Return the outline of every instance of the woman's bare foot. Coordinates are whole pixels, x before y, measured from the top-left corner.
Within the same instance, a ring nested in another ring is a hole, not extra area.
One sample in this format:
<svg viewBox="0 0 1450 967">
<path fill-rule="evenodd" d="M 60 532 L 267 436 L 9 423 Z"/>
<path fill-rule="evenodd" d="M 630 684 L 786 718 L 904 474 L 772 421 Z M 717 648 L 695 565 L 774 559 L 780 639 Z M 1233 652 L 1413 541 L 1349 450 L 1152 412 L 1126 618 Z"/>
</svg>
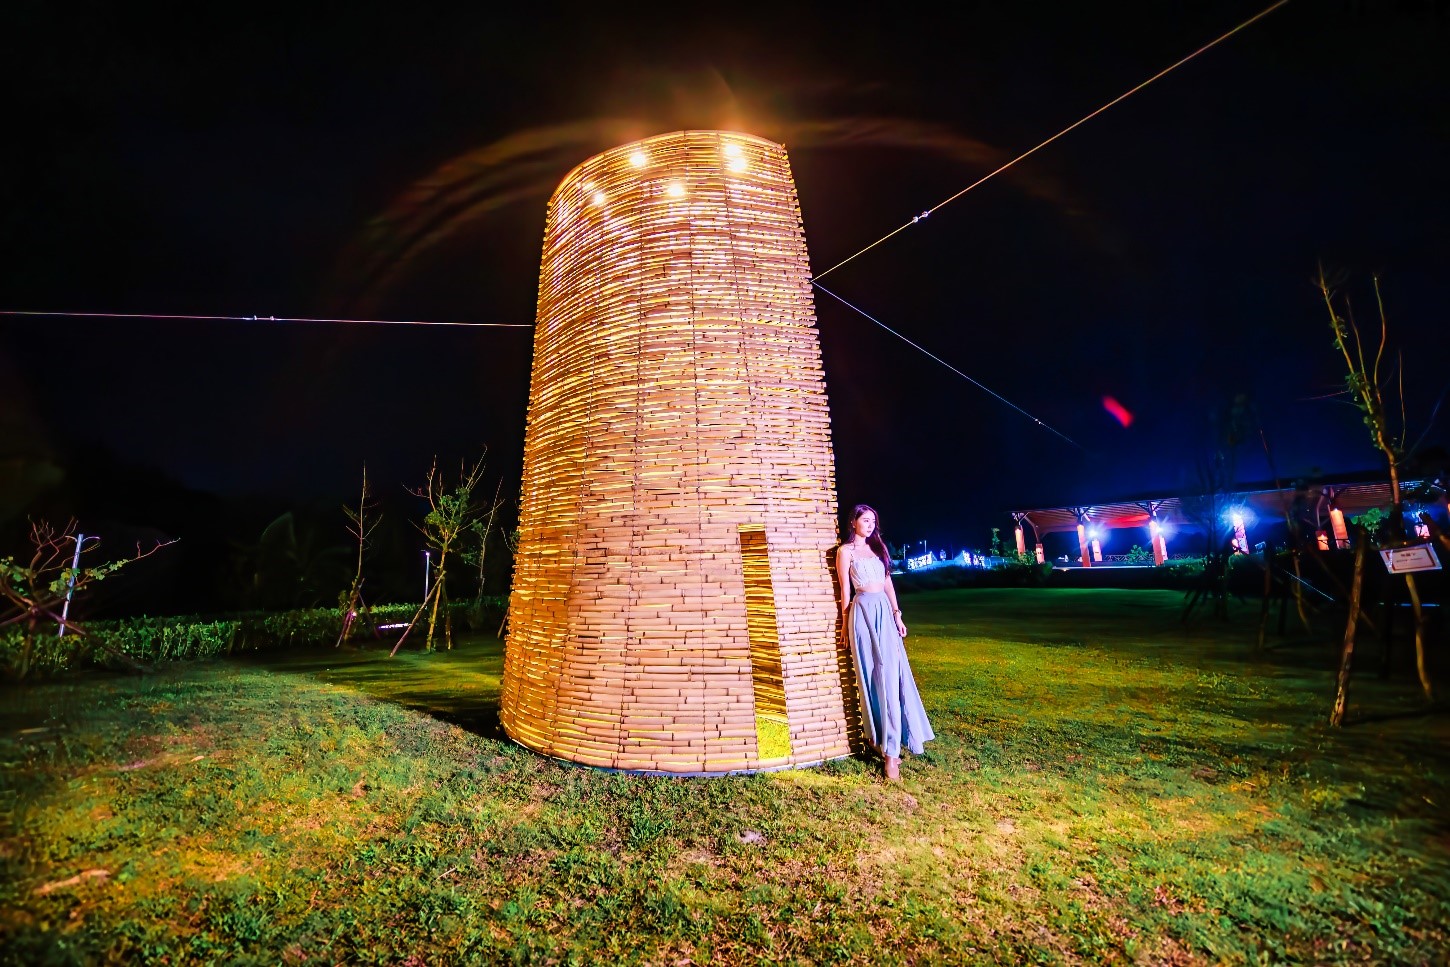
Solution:
<svg viewBox="0 0 1450 967">
<path fill-rule="evenodd" d="M 884 770 L 886 779 L 893 782 L 900 781 L 899 764 L 901 760 L 897 757 L 886 756 L 884 760 Z"/>
</svg>

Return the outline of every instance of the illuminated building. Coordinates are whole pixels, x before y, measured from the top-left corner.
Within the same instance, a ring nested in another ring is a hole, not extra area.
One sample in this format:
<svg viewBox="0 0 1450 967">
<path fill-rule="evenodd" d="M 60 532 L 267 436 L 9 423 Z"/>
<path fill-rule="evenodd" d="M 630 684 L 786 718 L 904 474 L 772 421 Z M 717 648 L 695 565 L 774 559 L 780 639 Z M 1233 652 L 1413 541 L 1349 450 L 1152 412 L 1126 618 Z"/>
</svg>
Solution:
<svg viewBox="0 0 1450 967">
<path fill-rule="evenodd" d="M 842 640 L 829 554 L 837 542 L 834 461 L 805 242 L 785 148 L 754 136 L 692 130 L 663 135 L 606 151 L 569 172 L 550 200 L 544 243 L 522 479 L 520 533 L 509 613 L 501 718 L 508 735 L 533 750 L 590 765 L 678 773 L 712 773 L 806 765 L 849 754 L 848 732 L 859 729 L 853 673 Z"/>
</svg>

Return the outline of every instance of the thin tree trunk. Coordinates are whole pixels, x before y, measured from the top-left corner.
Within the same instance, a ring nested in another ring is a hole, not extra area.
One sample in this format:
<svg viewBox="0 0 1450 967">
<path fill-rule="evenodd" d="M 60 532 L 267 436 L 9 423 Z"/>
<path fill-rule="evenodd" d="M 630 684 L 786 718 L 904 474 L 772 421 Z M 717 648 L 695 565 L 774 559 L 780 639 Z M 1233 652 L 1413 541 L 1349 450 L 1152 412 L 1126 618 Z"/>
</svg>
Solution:
<svg viewBox="0 0 1450 967">
<path fill-rule="evenodd" d="M 359 616 L 365 618 L 372 631 L 373 639 L 380 640 L 382 636 L 371 608 L 364 597 L 359 592 Z"/>
<path fill-rule="evenodd" d="M 38 624 L 35 610 L 32 609 L 29 620 L 27 621 L 23 639 L 23 646 L 18 678 L 23 679 L 29 673 L 34 651 L 34 641 L 36 636 Z"/>
<path fill-rule="evenodd" d="M 433 646 L 439 606 L 442 596 L 443 578 L 445 573 L 446 547 L 440 551 L 438 570 L 438 579 L 431 609 L 428 620 L 428 630 L 425 649 L 429 651 L 433 650 Z"/>
<path fill-rule="evenodd" d="M 446 599 L 446 588 L 440 592 L 440 598 L 442 598 L 445 644 L 446 649 L 451 651 L 453 642 L 451 618 L 452 610 Z"/>
<path fill-rule="evenodd" d="M 1265 650 L 1267 629 L 1271 611 L 1273 584 L 1273 570 L 1275 562 L 1273 545 L 1271 541 L 1266 541 L 1264 553 L 1264 580 L 1260 619 L 1257 639 L 1256 652 L 1261 653 Z"/>
<path fill-rule="evenodd" d="M 1290 551 L 1295 576 L 1303 580 L 1300 565 L 1301 549 L 1301 535 L 1292 518 L 1290 509 L 1287 505 L 1282 508 L 1288 541 L 1285 549 Z M 1272 473 L 1276 489 L 1282 489 L 1282 485 L 1264 427 L 1260 425 L 1258 432 L 1263 450 Z M 1312 630 L 1304 602 L 1301 581 L 1295 581 L 1293 590 L 1297 611 L 1306 634 L 1311 634 Z M 1267 603 L 1261 621 L 1259 649 L 1263 650 L 1265 630 L 1264 625 L 1267 621 L 1268 609 Z M 1266 562 L 1272 570 L 1272 558 L 1268 553 L 1270 544 L 1266 541 Z M 1278 634 L 1283 635 L 1284 631 L 1283 613 L 1281 608 Z M 1266 599 L 1269 581 L 1266 577 Z"/>
<path fill-rule="evenodd" d="M 1299 580 L 1294 583 L 1293 593 L 1297 614 L 1307 635 L 1312 632 L 1310 621 L 1307 611 L 1303 593 L 1303 580 L 1301 555 L 1297 547 L 1292 557 L 1295 575 Z"/>
<path fill-rule="evenodd" d="M 1349 611 L 1341 652 L 1337 683 L 1336 696 L 1330 719 L 1330 726 L 1337 727 L 1342 726 L 1347 700 L 1347 689 L 1350 673 L 1356 633 L 1361 605 L 1361 595 L 1367 540 L 1363 530 L 1356 532 L 1355 564 L 1350 588 Z"/>
<path fill-rule="evenodd" d="M 1414 615 L 1414 637 L 1417 674 L 1427 703 L 1434 701 L 1432 684 L 1427 671 L 1424 642 L 1426 618 L 1413 574 L 1406 574 L 1405 577 Z"/>
<path fill-rule="evenodd" d="M 343 620 L 343 626 L 334 647 L 339 647 L 349 638 L 355 618 L 358 599 L 357 587 L 355 583 L 353 589 L 344 607 Z"/>
<path fill-rule="evenodd" d="M 352 618 L 351 599 L 345 607 L 343 626 L 334 647 L 337 648 L 347 639 L 352 623 Z"/>
</svg>

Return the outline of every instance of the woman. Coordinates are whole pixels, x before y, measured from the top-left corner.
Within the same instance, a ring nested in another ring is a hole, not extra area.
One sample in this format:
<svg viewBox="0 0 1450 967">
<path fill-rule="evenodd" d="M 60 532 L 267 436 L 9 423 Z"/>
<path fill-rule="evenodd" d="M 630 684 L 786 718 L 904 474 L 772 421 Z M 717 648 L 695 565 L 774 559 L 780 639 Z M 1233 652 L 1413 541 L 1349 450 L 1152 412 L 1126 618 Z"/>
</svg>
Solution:
<svg viewBox="0 0 1450 967">
<path fill-rule="evenodd" d="M 862 703 L 863 726 L 869 743 L 884 757 L 886 779 L 897 782 L 902 745 L 920 756 L 924 742 L 935 739 L 911 673 L 903 643 L 907 633 L 890 578 L 890 558 L 879 530 L 877 513 L 865 504 L 855 506 L 850 521 L 850 536 L 837 550 L 836 569 L 840 586 L 843 623 L 855 662 Z"/>
</svg>

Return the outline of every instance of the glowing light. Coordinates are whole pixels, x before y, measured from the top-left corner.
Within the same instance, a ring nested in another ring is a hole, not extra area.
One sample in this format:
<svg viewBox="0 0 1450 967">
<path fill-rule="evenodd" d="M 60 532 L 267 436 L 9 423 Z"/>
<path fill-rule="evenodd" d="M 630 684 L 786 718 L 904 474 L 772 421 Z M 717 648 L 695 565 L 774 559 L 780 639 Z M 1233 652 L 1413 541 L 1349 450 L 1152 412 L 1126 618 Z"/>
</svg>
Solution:
<svg viewBox="0 0 1450 967">
<path fill-rule="evenodd" d="M 1105 410 L 1125 428 L 1129 427 L 1134 420 L 1134 415 L 1113 397 L 1109 395 L 1104 395 L 1101 402 Z"/>
<path fill-rule="evenodd" d="M 637 168 L 643 168 L 648 162 L 648 155 L 642 150 L 636 150 L 629 155 L 629 161 L 631 165 Z"/>
<path fill-rule="evenodd" d="M 606 198 L 605 194 L 601 191 L 595 191 L 592 196 L 592 203 L 597 207 L 601 207 L 605 204 Z"/>
<path fill-rule="evenodd" d="M 1335 507 L 1330 510 L 1331 527 L 1337 549 L 1349 549 L 1349 539 L 1345 517 L 1341 509 Z"/>
<path fill-rule="evenodd" d="M 1251 548 L 1245 529 L 1257 519 L 1250 509 L 1239 507 L 1233 507 L 1225 511 L 1224 516 L 1233 529 L 1233 536 L 1230 544 L 1237 553 L 1248 553 Z"/>
<path fill-rule="evenodd" d="M 1254 526 L 1257 521 L 1257 516 L 1251 508 L 1243 506 L 1234 506 L 1223 511 L 1221 518 L 1223 522 L 1234 528 L 1239 529 Z"/>
<path fill-rule="evenodd" d="M 666 189 L 668 195 L 673 198 L 679 198 L 685 196 L 685 187 L 683 183 L 679 182 L 671 182 Z"/>
<path fill-rule="evenodd" d="M 747 169 L 748 163 L 743 148 L 738 143 L 726 143 L 723 150 L 726 161 L 726 167 L 733 172 L 740 172 Z"/>
</svg>

